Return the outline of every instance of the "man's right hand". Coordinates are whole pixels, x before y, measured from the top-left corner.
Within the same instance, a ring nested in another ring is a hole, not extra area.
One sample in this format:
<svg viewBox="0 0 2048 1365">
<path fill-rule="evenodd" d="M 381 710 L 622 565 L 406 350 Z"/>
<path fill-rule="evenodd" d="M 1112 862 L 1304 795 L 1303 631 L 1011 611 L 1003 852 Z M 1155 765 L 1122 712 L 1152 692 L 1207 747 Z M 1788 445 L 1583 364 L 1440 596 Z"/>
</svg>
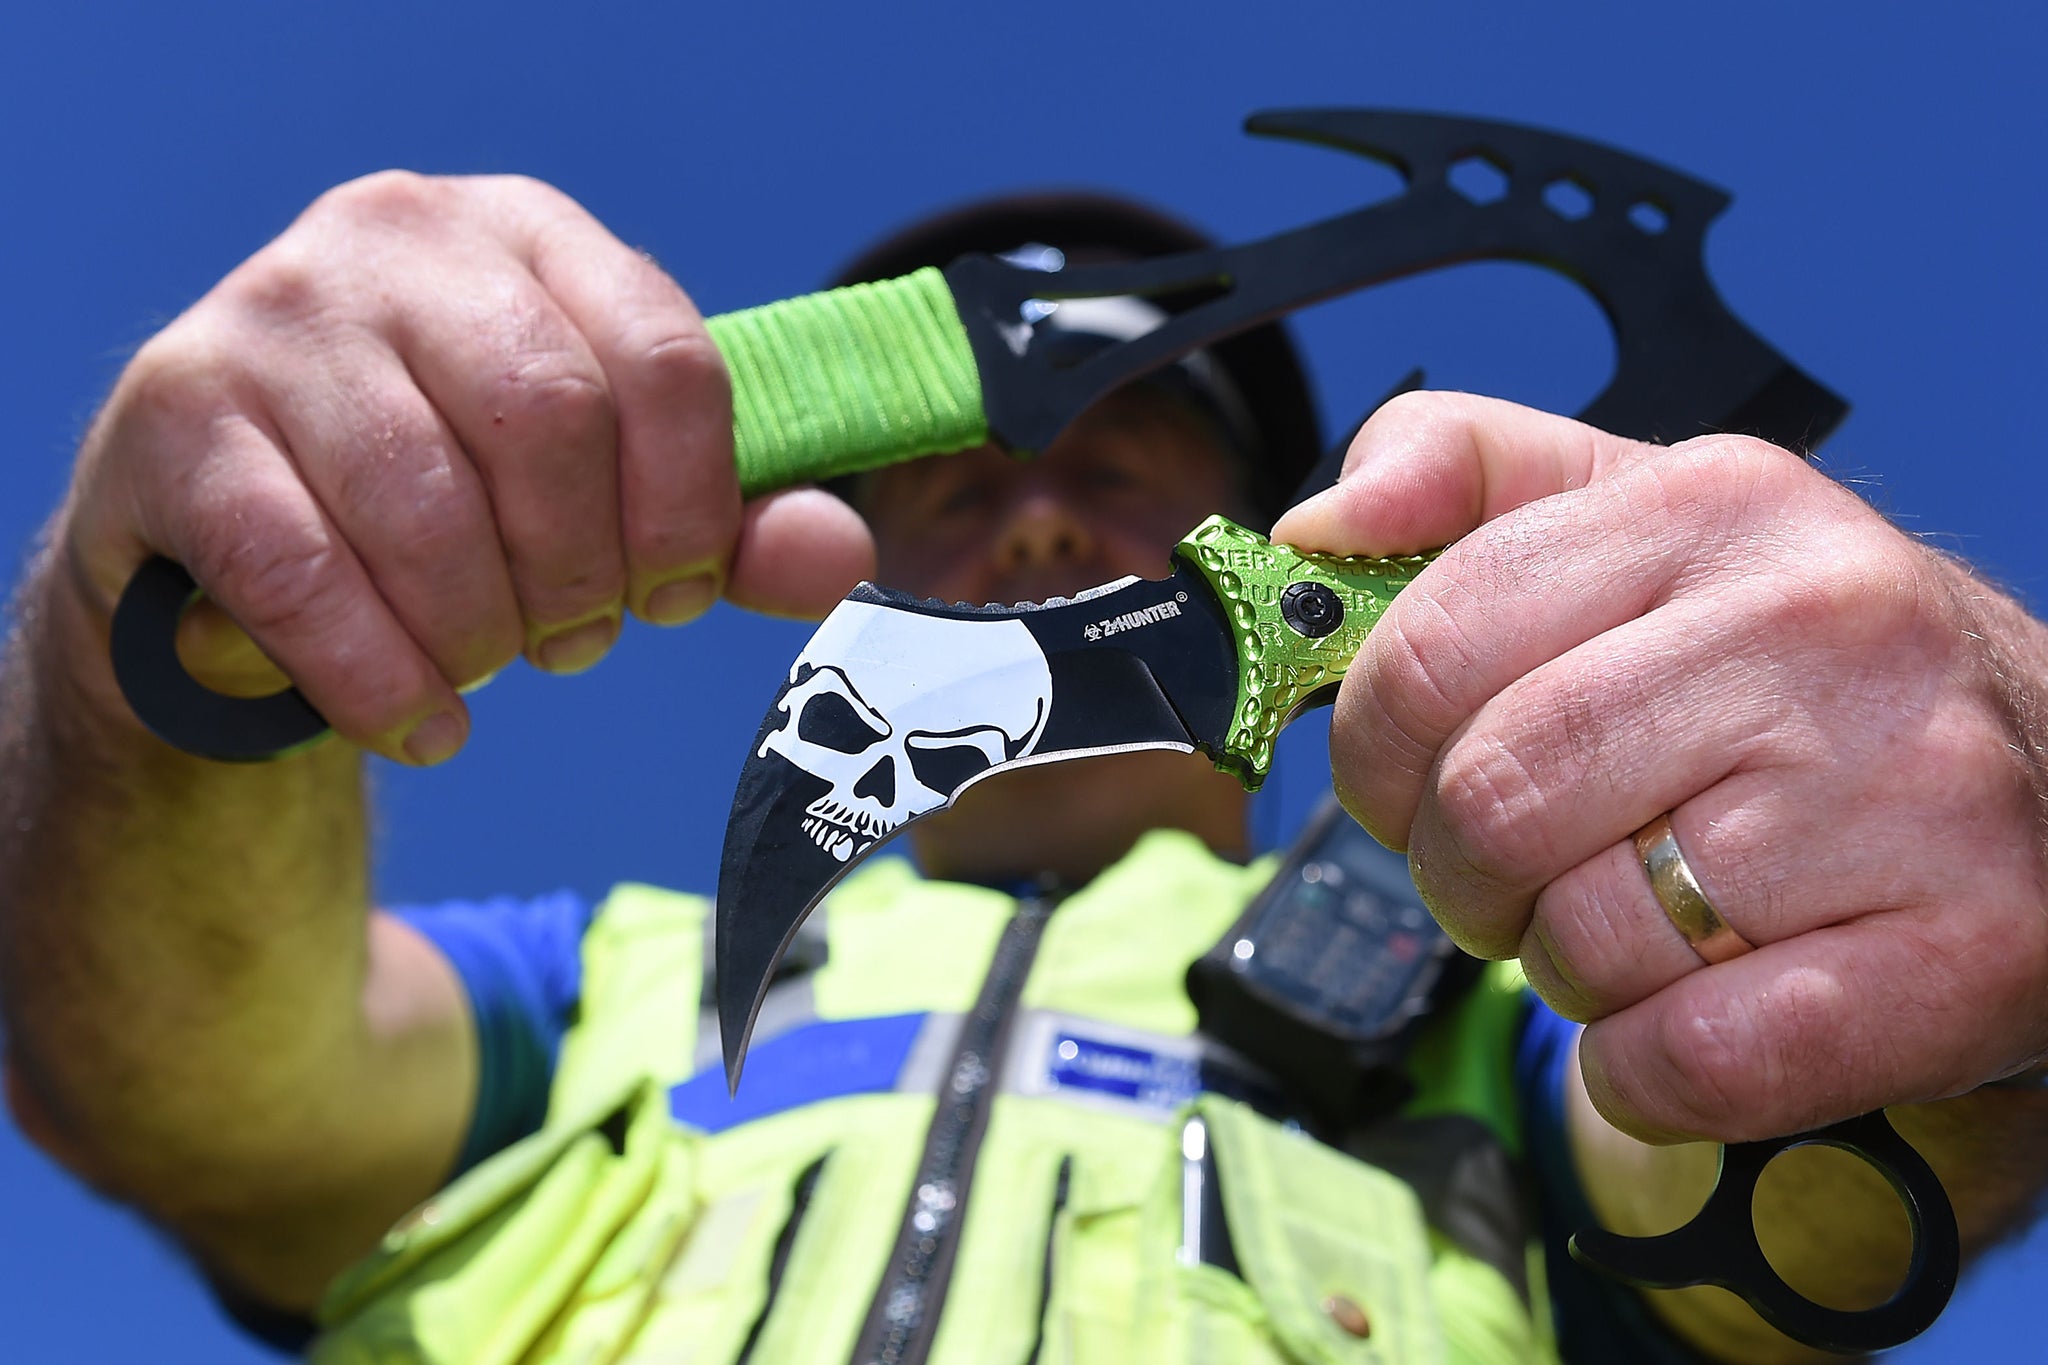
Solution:
<svg viewBox="0 0 2048 1365">
<path fill-rule="evenodd" d="M 435 763 L 462 745 L 469 720 L 459 692 L 521 655 L 557 673 L 588 668 L 613 644 L 626 611 L 666 624 L 697 616 L 719 595 L 767 611 L 822 614 L 873 563 L 870 537 L 849 507 L 815 490 L 741 504 L 733 468 L 727 378 L 697 311 L 674 283 L 559 192 L 530 181 L 380 174 L 336 189 L 139 351 L 88 435 L 47 553 L 23 587 L 0 678 L 0 1001 L 9 1101 L 25 1129 L 75 1171 L 171 1231 L 218 1279 L 259 1302 L 302 1311 L 398 1217 L 444 1182 L 470 1119 L 479 1071 L 474 1019 L 454 970 L 420 933 L 371 909 L 366 819 L 355 748 L 332 743 L 268 764 L 218 764 L 176 753 L 145 732 L 115 689 L 106 641 L 112 609 L 135 569 L 154 553 L 186 564 L 209 598 L 180 627 L 180 653 L 201 680 L 249 695 L 294 682 L 347 740 L 405 762 Z"/>
<path fill-rule="evenodd" d="M 865 526 L 837 500 L 809 491 L 742 507 L 733 467 L 728 379 L 696 308 L 672 280 L 554 188 L 520 178 L 437 179 L 385 172 L 336 188 L 141 350 L 118 384 L 83 451 L 59 539 L 95 611 L 107 611 L 141 560 L 156 552 L 185 563 L 209 597 L 180 628 L 180 655 L 201 680 L 244 695 L 276 690 L 288 676 L 346 739 L 400 761 L 438 763 L 465 742 L 468 712 L 458 694 L 521 655 L 550 672 L 573 673 L 594 665 L 616 640 L 625 611 L 660 625 L 691 620 L 720 595 L 777 614 L 822 614 L 873 562 Z"/>
</svg>

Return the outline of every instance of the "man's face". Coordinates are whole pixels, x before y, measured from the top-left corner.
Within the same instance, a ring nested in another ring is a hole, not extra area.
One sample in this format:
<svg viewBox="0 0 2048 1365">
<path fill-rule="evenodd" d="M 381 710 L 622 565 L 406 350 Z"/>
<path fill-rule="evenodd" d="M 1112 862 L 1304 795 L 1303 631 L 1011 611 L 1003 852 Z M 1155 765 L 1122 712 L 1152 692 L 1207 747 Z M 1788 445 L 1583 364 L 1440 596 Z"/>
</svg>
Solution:
<svg viewBox="0 0 2048 1365">
<path fill-rule="evenodd" d="M 1207 421 L 1167 395 L 1136 386 L 1114 394 L 1092 407 L 1037 459 L 1017 460 L 993 447 L 886 468 L 867 482 L 860 502 L 877 538 L 879 582 L 902 591 L 971 604 L 1017 602 L 1066 595 L 1130 574 L 1156 578 L 1168 571 L 1170 548 L 1205 516 L 1220 511 L 1243 516 L 1244 502 L 1236 466 Z"/>
</svg>

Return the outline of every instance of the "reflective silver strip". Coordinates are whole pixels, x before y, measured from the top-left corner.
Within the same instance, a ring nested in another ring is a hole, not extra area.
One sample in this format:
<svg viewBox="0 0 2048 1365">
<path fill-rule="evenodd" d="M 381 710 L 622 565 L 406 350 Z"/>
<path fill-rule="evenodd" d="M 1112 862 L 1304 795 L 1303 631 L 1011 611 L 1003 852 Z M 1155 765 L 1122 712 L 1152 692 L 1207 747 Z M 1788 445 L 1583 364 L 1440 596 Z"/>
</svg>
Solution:
<svg viewBox="0 0 2048 1365">
<path fill-rule="evenodd" d="M 895 1090 L 899 1093 L 936 1093 L 950 1076 L 964 1018 L 964 1014 L 933 1012 L 927 1014 L 897 1079 Z"/>
</svg>

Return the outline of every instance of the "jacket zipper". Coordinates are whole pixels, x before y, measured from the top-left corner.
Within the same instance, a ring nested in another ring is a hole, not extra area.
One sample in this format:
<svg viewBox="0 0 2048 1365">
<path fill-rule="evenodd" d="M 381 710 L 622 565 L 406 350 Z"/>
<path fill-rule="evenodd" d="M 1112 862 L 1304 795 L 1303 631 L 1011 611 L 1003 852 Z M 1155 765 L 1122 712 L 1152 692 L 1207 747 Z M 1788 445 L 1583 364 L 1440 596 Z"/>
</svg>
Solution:
<svg viewBox="0 0 2048 1365">
<path fill-rule="evenodd" d="M 852 1357 L 856 1365 L 922 1365 L 929 1357 L 956 1254 L 978 1149 L 985 1133 L 1013 1023 L 1016 1005 L 1056 899 L 1039 897 L 1022 901 L 1001 935 L 973 1010 L 966 1016 L 917 1169 L 904 1219 Z"/>
</svg>

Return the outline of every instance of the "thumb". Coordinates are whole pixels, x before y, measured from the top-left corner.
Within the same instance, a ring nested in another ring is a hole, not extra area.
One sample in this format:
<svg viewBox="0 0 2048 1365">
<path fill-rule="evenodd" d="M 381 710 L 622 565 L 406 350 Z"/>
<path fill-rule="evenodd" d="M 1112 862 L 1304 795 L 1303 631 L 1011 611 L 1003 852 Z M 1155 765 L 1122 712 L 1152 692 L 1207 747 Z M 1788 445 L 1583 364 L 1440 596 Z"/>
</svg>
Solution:
<svg viewBox="0 0 2048 1365">
<path fill-rule="evenodd" d="M 1527 503 L 1590 484 L 1648 448 L 1570 419 L 1500 400 L 1459 393 L 1415 392 L 1398 396 L 1380 407 L 1351 442 L 1339 483 L 1286 512 L 1273 528 L 1272 539 L 1305 551 L 1378 556 L 1415 553 L 1445 546 L 1486 522 Z"/>
<path fill-rule="evenodd" d="M 856 583 L 875 574 L 875 547 L 869 528 L 854 509 L 826 490 L 806 486 L 779 492 L 747 504 L 724 595 L 737 605 L 771 615 L 816 620 L 827 614 Z"/>
</svg>

